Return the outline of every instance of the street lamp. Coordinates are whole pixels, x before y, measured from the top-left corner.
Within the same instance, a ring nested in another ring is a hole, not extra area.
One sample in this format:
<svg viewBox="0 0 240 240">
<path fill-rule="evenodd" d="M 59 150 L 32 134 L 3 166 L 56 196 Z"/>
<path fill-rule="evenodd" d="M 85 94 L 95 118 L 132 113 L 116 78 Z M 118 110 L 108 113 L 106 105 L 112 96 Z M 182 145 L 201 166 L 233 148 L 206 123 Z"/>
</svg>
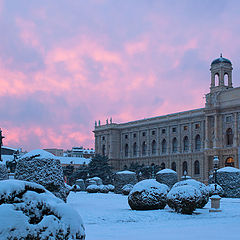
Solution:
<svg viewBox="0 0 240 240">
<path fill-rule="evenodd" d="M 215 188 L 214 193 L 210 199 L 211 199 L 211 210 L 210 208 L 209 212 L 221 212 L 220 207 L 220 201 L 221 197 L 219 195 L 218 197 L 217 190 L 217 171 L 219 164 L 219 160 L 218 156 L 214 156 L 213 161 L 213 170 L 214 184 Z"/>
<path fill-rule="evenodd" d="M 215 193 L 216 195 L 217 191 L 217 171 L 219 163 L 219 159 L 218 156 L 214 156 L 213 161 L 214 172 L 213 173 L 214 179 Z"/>
</svg>

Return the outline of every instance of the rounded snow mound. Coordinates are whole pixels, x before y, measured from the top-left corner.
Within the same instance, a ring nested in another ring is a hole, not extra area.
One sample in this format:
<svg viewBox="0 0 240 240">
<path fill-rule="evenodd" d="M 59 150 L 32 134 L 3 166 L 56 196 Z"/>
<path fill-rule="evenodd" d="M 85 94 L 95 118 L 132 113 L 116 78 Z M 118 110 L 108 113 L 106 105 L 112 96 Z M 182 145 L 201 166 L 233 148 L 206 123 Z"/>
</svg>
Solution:
<svg viewBox="0 0 240 240">
<path fill-rule="evenodd" d="M 192 185 L 181 185 L 183 186 L 174 187 L 171 189 L 167 196 L 167 202 L 168 206 L 176 211 L 176 212 L 184 214 L 192 214 L 193 212 L 197 207 L 197 202 L 198 200 L 201 196 L 202 195 L 199 189 L 198 189 Z"/>
<path fill-rule="evenodd" d="M 15 179 L 21 180 L 38 183 L 42 185 L 56 196 L 66 201 L 67 197 L 69 193 L 69 189 L 65 185 L 63 172 L 61 164 L 58 158 L 43 158 L 37 155 L 33 155 L 30 157 L 23 157 L 19 159 L 16 167 L 15 174 Z"/>
<path fill-rule="evenodd" d="M 115 185 L 109 184 L 107 186 L 109 190 L 109 191 L 114 192 L 115 187 L 113 186 Z"/>
<path fill-rule="evenodd" d="M 5 164 L 0 163 L 0 180 L 5 180 L 9 178 L 8 173 L 8 172 L 7 168 Z"/>
<path fill-rule="evenodd" d="M 166 184 L 167 186 L 171 188 L 177 181 L 178 179 L 177 174 L 174 170 L 170 169 L 164 169 L 159 171 L 158 171 L 156 175 L 156 180 L 160 183 Z"/>
<path fill-rule="evenodd" d="M 120 171 L 115 174 L 135 174 L 137 173 L 130 171 L 126 170 L 124 171 Z"/>
<path fill-rule="evenodd" d="M 122 189 L 122 194 L 125 195 L 129 195 L 130 191 L 133 189 L 133 185 L 131 184 L 127 184 L 123 186 Z"/>
<path fill-rule="evenodd" d="M 100 188 L 98 185 L 89 185 L 86 189 L 87 192 L 90 193 L 95 193 L 99 192 Z"/>
<path fill-rule="evenodd" d="M 108 193 L 110 191 L 107 185 L 100 185 L 99 188 L 100 193 Z"/>
<path fill-rule="evenodd" d="M 176 174 L 176 172 L 174 170 L 170 169 L 165 169 L 158 171 L 157 174 L 170 173 Z"/>
<path fill-rule="evenodd" d="M 232 167 L 226 167 L 222 168 L 216 171 L 219 172 L 240 172 L 240 169 L 239 169 Z"/>
<path fill-rule="evenodd" d="M 41 240 L 50 239 L 85 239 L 85 231 L 82 220 L 78 213 L 68 205 L 48 191 L 41 185 L 24 181 L 16 180 L 4 180 L 0 182 L 0 222 L 5 224 L 0 224 L 0 239 L 13 239 L 17 240 L 24 239 L 37 239 Z"/>
<path fill-rule="evenodd" d="M 151 179 L 141 181 L 135 185 L 131 191 L 128 196 L 128 202 L 132 210 L 148 210 L 163 209 L 166 205 L 166 197 L 169 190 L 168 186 L 164 185 L 166 184 L 161 184 L 155 180 Z"/>
<path fill-rule="evenodd" d="M 201 195 L 198 200 L 197 203 L 197 208 L 202 208 L 206 205 L 209 200 L 209 191 L 208 187 L 204 184 L 200 182 L 193 179 L 188 179 L 175 183 L 177 184 L 174 184 L 173 188 L 177 188 L 176 187 L 188 185 L 193 186 L 200 191 Z"/>
<path fill-rule="evenodd" d="M 53 154 L 41 149 L 37 149 L 33 150 L 23 155 L 21 158 L 33 158 L 31 157 L 38 158 L 56 158 L 55 154 L 54 156 Z"/>
</svg>

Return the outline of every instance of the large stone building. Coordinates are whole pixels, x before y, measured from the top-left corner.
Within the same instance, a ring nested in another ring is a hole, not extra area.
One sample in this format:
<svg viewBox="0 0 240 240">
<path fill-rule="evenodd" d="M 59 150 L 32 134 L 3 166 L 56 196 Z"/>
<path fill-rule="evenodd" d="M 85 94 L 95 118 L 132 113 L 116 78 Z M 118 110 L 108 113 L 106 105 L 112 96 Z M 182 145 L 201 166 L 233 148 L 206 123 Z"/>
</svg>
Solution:
<svg viewBox="0 0 240 240">
<path fill-rule="evenodd" d="M 129 166 L 133 162 L 143 163 L 146 165 L 157 164 L 164 168 L 170 168 L 177 171 L 179 177 L 183 175 L 184 171 L 194 178 L 205 182 L 213 168 L 213 156 L 219 156 L 220 162 L 220 167 L 229 166 L 239 167 L 240 145 L 240 87 L 234 88 L 232 84 L 232 65 L 229 60 L 221 56 L 211 63 L 211 80 L 210 91 L 206 96 L 205 107 L 197 109 L 161 116 L 119 124 L 110 122 L 105 125 L 95 124 L 95 152 L 103 155 L 107 155 L 112 166 L 117 170 L 123 169 L 125 165 Z"/>
</svg>

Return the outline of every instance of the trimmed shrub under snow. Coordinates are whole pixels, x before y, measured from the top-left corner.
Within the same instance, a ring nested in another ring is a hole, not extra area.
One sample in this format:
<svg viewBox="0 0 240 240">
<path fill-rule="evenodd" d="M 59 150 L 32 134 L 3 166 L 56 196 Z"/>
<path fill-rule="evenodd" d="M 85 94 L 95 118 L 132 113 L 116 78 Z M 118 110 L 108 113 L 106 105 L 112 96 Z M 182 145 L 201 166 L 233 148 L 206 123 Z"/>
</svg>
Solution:
<svg viewBox="0 0 240 240">
<path fill-rule="evenodd" d="M 109 184 L 106 186 L 108 187 L 110 192 L 114 192 L 115 187 L 113 186 L 115 185 Z"/>
<path fill-rule="evenodd" d="M 157 172 L 156 176 L 156 180 L 160 183 L 166 184 L 167 186 L 171 188 L 178 180 L 177 174 L 174 170 L 168 169 L 164 169 Z"/>
<path fill-rule="evenodd" d="M 130 191 L 132 190 L 133 186 L 132 184 L 127 184 L 123 186 L 122 190 L 122 194 L 125 195 L 129 195 Z"/>
<path fill-rule="evenodd" d="M 181 185 L 183 186 L 174 187 L 171 189 L 167 196 L 167 202 L 168 206 L 176 211 L 176 212 L 184 214 L 192 214 L 193 212 L 197 207 L 197 202 L 199 198 L 200 198 L 202 194 L 201 194 L 200 190 L 195 187 L 191 185 Z"/>
<path fill-rule="evenodd" d="M 5 180 L 9 178 L 8 176 L 8 172 L 7 168 L 5 164 L 0 163 L 0 180 Z"/>
<path fill-rule="evenodd" d="M 163 209 L 166 205 L 166 197 L 169 190 L 169 189 L 165 184 L 161 184 L 155 180 L 151 179 L 147 179 L 139 182 L 135 185 L 131 191 L 128 196 L 128 202 L 132 210 L 148 210 Z"/>
<path fill-rule="evenodd" d="M 219 185 L 217 183 L 216 188 L 216 192 L 215 189 L 215 184 L 211 184 L 207 186 L 208 188 L 210 198 L 211 196 L 216 194 L 222 197 L 224 193 L 223 188 Z"/>
<path fill-rule="evenodd" d="M 55 195 L 65 201 L 66 201 L 67 197 L 69 193 L 69 189 L 65 185 L 64 181 L 64 177 L 62 167 L 59 160 L 54 157 L 50 158 L 45 158 L 45 155 L 41 156 L 42 151 L 39 150 L 40 154 L 37 155 L 38 151 L 34 149 L 32 153 L 37 153 L 31 157 L 31 152 L 28 153 L 19 160 L 16 167 L 15 174 L 15 179 L 33 182 L 40 184 Z"/>
<path fill-rule="evenodd" d="M 108 193 L 109 191 L 109 189 L 107 185 L 100 185 L 99 188 L 100 193 Z"/>
<path fill-rule="evenodd" d="M 89 185 L 86 189 L 87 192 L 90 193 L 95 193 L 99 192 L 100 188 L 98 185 Z"/>
<path fill-rule="evenodd" d="M 209 200 L 209 192 L 208 187 L 204 184 L 200 182 L 193 179 L 188 179 L 176 183 L 172 188 L 180 186 L 189 185 L 193 186 L 199 190 L 201 194 L 198 200 L 197 201 L 197 208 L 202 208 L 206 205 Z"/>
<path fill-rule="evenodd" d="M 24 181 L 16 180 L 4 180 L 0 182 L 0 239 L 12 239 L 16 240 L 29 239 L 37 239 L 41 240 L 54 239 L 85 239 L 85 232 L 81 217 L 79 216 L 77 212 L 68 205 L 48 191 L 41 185 Z"/>
</svg>

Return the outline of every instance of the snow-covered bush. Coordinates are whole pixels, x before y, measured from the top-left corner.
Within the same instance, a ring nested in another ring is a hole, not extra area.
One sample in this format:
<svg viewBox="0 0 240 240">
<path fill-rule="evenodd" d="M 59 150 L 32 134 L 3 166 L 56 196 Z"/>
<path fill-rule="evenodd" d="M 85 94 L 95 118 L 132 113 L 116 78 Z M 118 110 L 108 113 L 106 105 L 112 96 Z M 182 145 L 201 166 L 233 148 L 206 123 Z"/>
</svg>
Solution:
<svg viewBox="0 0 240 240">
<path fill-rule="evenodd" d="M 115 187 L 111 184 L 108 184 L 107 187 L 108 187 L 110 192 L 114 192 Z"/>
<path fill-rule="evenodd" d="M 102 179 L 99 177 L 92 177 L 94 178 L 90 178 L 95 181 L 97 185 L 103 185 Z"/>
<path fill-rule="evenodd" d="M 121 172 L 117 172 L 114 176 L 114 184 L 115 188 L 114 192 L 120 194 L 118 193 L 122 193 L 122 187 L 127 184 L 130 184 L 135 185 L 137 183 L 137 179 L 136 174 L 135 172 L 127 171 L 119 171 Z"/>
<path fill-rule="evenodd" d="M 132 184 L 127 184 L 123 186 L 122 189 L 122 194 L 125 195 L 129 195 L 130 191 L 132 190 L 133 186 Z"/>
<path fill-rule="evenodd" d="M 189 185 L 193 186 L 199 190 L 201 194 L 201 195 L 197 201 L 197 208 L 202 208 L 206 205 L 209 200 L 209 192 L 208 187 L 204 184 L 200 182 L 193 179 L 188 179 L 175 183 L 177 184 L 174 184 L 173 188 L 176 187 L 180 186 Z"/>
<path fill-rule="evenodd" d="M 108 193 L 109 191 L 109 189 L 107 185 L 100 185 L 99 188 L 100 193 Z"/>
<path fill-rule="evenodd" d="M 100 187 L 97 185 L 89 185 L 86 189 L 87 192 L 90 193 L 96 193 L 100 191 Z"/>
<path fill-rule="evenodd" d="M 211 196 L 216 194 L 222 197 L 224 194 L 223 188 L 219 185 L 217 183 L 216 187 L 216 191 L 215 188 L 215 184 L 211 184 L 207 186 L 208 188 L 210 198 Z"/>
<path fill-rule="evenodd" d="M 56 197 L 42 186 L 38 184 L 19 180 L 4 180 L 0 182 L 0 239 L 12 239 L 16 240 L 29 239 L 37 239 L 41 240 L 54 239 L 85 239 L 85 232 L 82 220 L 78 213 L 60 199 Z"/>
<path fill-rule="evenodd" d="M 199 189 L 198 189 L 192 185 L 181 185 L 183 186 L 173 187 L 167 195 L 167 202 L 168 206 L 176 211 L 176 212 L 184 214 L 192 214 L 193 212 L 197 207 L 197 202 L 198 200 L 201 196 L 202 195 Z"/>
<path fill-rule="evenodd" d="M 81 189 L 79 186 L 75 184 L 75 185 L 72 186 L 70 191 L 78 192 L 82 190 Z"/>
<path fill-rule="evenodd" d="M 91 179 L 86 179 L 85 184 L 86 188 L 91 185 L 97 185 L 96 181 Z"/>
<path fill-rule="evenodd" d="M 128 196 L 128 202 L 132 210 L 148 210 L 163 209 L 166 205 L 166 197 L 169 190 L 168 186 L 164 184 L 161 184 L 155 180 L 151 179 L 146 179 L 148 180 L 143 180 L 139 182 L 135 185 L 131 191 Z"/>
<path fill-rule="evenodd" d="M 232 167 L 226 167 L 219 169 L 217 172 L 216 179 L 217 177 L 217 184 L 219 184 L 223 189 L 224 193 L 224 197 L 235 198 L 240 198 L 240 169 L 239 169 Z M 213 183 L 214 181 L 213 177 L 212 176 L 209 180 L 209 183 Z"/>
<path fill-rule="evenodd" d="M 43 150 L 39 151 L 33 150 L 35 151 L 30 152 L 25 155 L 20 159 L 18 161 L 15 172 L 15 179 L 33 182 L 40 184 L 56 196 L 66 201 L 69 191 L 64 182 L 64 177 L 62 167 L 59 160 L 54 156 L 51 158 L 45 158 L 45 152 L 42 156 L 41 154 Z M 41 152 L 38 154 L 36 153 Z"/>
<path fill-rule="evenodd" d="M 178 181 L 177 174 L 174 170 L 168 169 L 164 169 L 157 172 L 156 176 L 156 180 L 160 183 L 166 184 L 167 186 L 171 188 L 174 184 Z"/>
<path fill-rule="evenodd" d="M 79 186 L 80 190 L 81 191 L 85 191 L 86 187 L 85 186 L 84 180 L 82 179 L 77 179 L 75 184 Z"/>
<path fill-rule="evenodd" d="M 4 180 L 8 179 L 8 172 L 7 168 L 5 164 L 0 163 L 0 180 Z"/>
</svg>

